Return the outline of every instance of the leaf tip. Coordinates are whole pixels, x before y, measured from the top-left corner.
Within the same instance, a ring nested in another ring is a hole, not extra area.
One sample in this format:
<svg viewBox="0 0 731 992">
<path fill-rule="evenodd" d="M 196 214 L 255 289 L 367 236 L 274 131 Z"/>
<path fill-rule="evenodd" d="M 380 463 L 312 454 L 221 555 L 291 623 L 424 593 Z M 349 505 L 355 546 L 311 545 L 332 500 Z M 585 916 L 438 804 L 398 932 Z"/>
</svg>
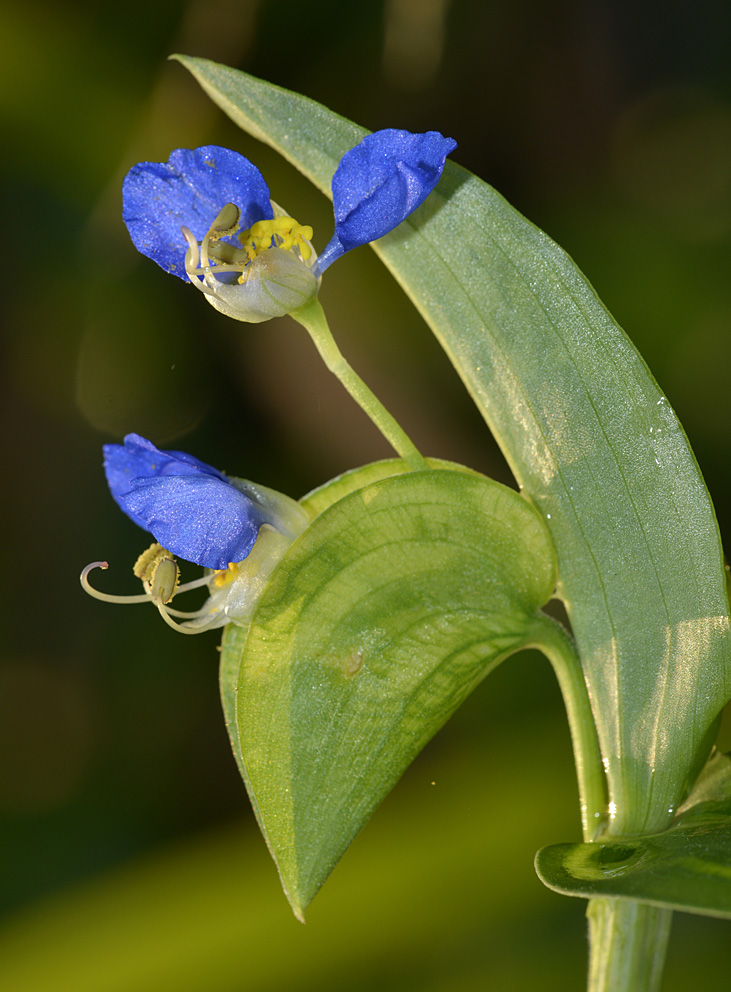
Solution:
<svg viewBox="0 0 731 992">
<path fill-rule="evenodd" d="M 182 53 L 171 53 L 167 58 L 168 61 L 177 61 L 192 74 L 195 75 L 197 68 L 203 63 L 211 61 L 200 57 L 187 55 Z"/>
<path fill-rule="evenodd" d="M 280 870 L 280 880 L 284 894 L 296 919 L 302 924 L 306 924 L 305 911 L 311 899 L 303 900 L 300 892 L 295 889 L 290 890 L 284 882 Z"/>
</svg>

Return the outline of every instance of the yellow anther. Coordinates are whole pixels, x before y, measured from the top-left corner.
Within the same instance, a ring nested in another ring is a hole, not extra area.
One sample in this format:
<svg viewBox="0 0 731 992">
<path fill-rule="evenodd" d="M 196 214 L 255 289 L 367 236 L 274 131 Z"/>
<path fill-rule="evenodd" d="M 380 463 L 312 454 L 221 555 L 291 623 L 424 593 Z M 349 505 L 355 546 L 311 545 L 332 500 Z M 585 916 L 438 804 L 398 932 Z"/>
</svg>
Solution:
<svg viewBox="0 0 731 992">
<path fill-rule="evenodd" d="M 234 203 L 227 203 L 221 210 L 215 219 L 208 233 L 208 237 L 212 240 L 218 240 L 235 234 L 238 229 L 241 213 L 240 209 Z"/>
<path fill-rule="evenodd" d="M 151 593 L 154 600 L 158 600 L 163 604 L 167 604 L 172 600 L 179 585 L 179 570 L 174 558 L 170 552 L 165 549 L 158 543 L 153 543 L 148 549 L 139 556 L 133 568 L 134 575 L 143 581 L 147 590 Z"/>
<path fill-rule="evenodd" d="M 158 543 L 153 543 L 142 553 L 138 557 L 133 567 L 133 572 L 135 576 L 143 581 L 148 581 L 151 579 L 155 566 L 161 555 L 165 555 L 170 554 Z"/>
<path fill-rule="evenodd" d="M 175 559 L 171 557 L 161 557 L 155 567 L 150 583 L 150 589 L 153 600 L 157 600 L 164 605 L 172 600 L 179 585 L 179 570 Z"/>
<path fill-rule="evenodd" d="M 239 563 L 233 563 L 229 563 L 228 569 L 216 571 L 213 578 L 213 583 L 217 588 L 221 588 L 227 585 L 234 580 L 238 572 Z"/>
</svg>

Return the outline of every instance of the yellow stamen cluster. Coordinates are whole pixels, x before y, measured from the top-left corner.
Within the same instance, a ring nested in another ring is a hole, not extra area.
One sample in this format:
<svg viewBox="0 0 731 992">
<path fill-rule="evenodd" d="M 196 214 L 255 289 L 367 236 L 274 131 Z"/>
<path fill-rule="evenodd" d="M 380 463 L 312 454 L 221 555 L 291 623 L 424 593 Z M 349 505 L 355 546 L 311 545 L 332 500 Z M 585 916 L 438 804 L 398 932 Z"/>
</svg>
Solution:
<svg viewBox="0 0 731 992">
<path fill-rule="evenodd" d="M 292 217 L 279 216 L 269 221 L 259 221 L 238 235 L 236 243 L 231 241 L 238 230 L 241 213 L 236 204 L 228 203 L 219 212 L 202 241 L 197 241 L 190 229 L 184 226 L 180 229 L 188 245 L 185 256 L 185 271 L 191 282 L 217 310 L 238 320 L 256 322 L 284 315 L 300 308 L 317 294 L 318 281 L 312 269 L 316 256 L 308 239 L 312 237 L 312 227 L 298 224 Z"/>
<path fill-rule="evenodd" d="M 290 250 L 296 246 L 302 259 L 307 260 L 312 252 L 309 242 L 313 236 L 313 228 L 308 225 L 301 225 L 291 217 L 282 216 L 269 220 L 257 221 L 248 231 L 244 231 L 239 237 L 246 251 L 252 258 L 260 251 L 271 247 L 272 243 L 284 250 Z"/>
</svg>

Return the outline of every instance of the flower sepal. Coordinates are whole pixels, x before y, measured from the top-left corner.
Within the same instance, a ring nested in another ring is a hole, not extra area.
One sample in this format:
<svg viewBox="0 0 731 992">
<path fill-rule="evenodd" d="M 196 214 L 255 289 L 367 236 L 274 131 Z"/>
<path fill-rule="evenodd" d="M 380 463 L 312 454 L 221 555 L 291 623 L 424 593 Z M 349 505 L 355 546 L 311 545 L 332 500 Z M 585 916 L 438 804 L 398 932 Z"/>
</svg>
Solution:
<svg viewBox="0 0 731 992">
<path fill-rule="evenodd" d="M 298 501 L 278 491 L 242 478 L 230 477 L 227 482 L 242 494 L 256 510 L 261 523 L 274 528 L 289 544 L 303 531 L 312 518 Z"/>
<path fill-rule="evenodd" d="M 209 573 L 208 578 L 209 597 L 199 611 L 200 615 L 185 624 L 186 632 L 196 633 L 221 627 L 229 623 L 242 627 L 248 626 L 259 602 L 275 569 L 292 543 L 292 539 L 286 537 L 272 527 L 264 525 L 249 556 L 241 562 L 231 564 L 228 569 Z"/>
</svg>

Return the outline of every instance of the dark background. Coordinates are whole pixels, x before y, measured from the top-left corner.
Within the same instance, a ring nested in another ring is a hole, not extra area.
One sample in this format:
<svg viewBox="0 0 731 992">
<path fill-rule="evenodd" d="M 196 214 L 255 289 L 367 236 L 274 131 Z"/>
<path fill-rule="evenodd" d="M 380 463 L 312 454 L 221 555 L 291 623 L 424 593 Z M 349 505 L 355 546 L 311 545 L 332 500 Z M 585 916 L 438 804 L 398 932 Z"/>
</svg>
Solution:
<svg viewBox="0 0 731 992">
<path fill-rule="evenodd" d="M 136 592 L 129 567 L 147 542 L 108 497 L 99 446 L 132 431 L 189 451 L 216 466 L 298 496 L 336 474 L 389 453 L 384 442 L 318 362 L 304 332 L 288 320 L 247 327 L 222 318 L 190 289 L 135 253 L 120 218 L 122 176 L 138 160 L 166 160 L 172 148 L 218 142 L 240 150 L 261 166 L 276 200 L 314 230 L 321 249 L 331 234 L 331 207 L 302 177 L 223 118 L 169 54 L 176 51 L 218 60 L 305 93 L 369 128 L 439 129 L 459 140 L 454 158 L 487 180 L 569 251 L 641 351 L 686 427 L 716 504 L 721 530 L 730 533 L 728 368 L 731 355 L 731 7 L 723 0 L 660 3 L 431 0 L 194 2 L 58 3 L 3 4 L 0 79 L 4 151 L 0 163 L 4 223 L 3 336 L 5 610 L 0 668 L 0 909 L 0 982 L 10 990 L 189 990 L 389 988 L 431 990 L 581 989 L 585 964 L 583 904 L 545 891 L 532 872 L 532 856 L 540 846 L 580 836 L 571 755 L 561 701 L 547 662 L 527 653 L 491 675 L 408 772 L 314 902 L 304 929 L 291 918 L 231 758 L 218 703 L 216 634 L 176 638 L 147 607 L 114 607 L 84 598 L 76 576 L 88 560 L 109 559 L 104 588 Z M 368 249 L 360 249 L 328 272 L 321 296 L 343 351 L 427 453 L 463 462 L 507 482 L 507 470 L 459 381 L 410 305 Z M 664 988 L 723 988 L 729 923 L 677 915 Z"/>
</svg>

